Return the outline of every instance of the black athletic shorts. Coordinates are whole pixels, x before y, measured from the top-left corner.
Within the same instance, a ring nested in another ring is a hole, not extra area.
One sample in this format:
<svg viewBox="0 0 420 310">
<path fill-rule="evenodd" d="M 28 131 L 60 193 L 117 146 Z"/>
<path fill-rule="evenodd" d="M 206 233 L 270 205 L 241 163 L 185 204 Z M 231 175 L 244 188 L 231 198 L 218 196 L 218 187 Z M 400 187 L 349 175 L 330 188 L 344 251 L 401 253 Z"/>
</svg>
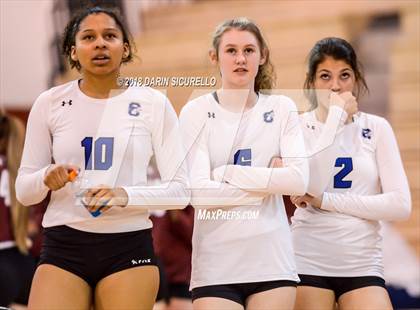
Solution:
<svg viewBox="0 0 420 310">
<path fill-rule="evenodd" d="M 191 299 L 191 293 L 189 290 L 189 284 L 181 283 L 169 283 L 169 294 L 171 298 L 174 297 L 176 298 Z"/>
<path fill-rule="evenodd" d="M 334 291 L 335 295 L 336 301 L 338 301 L 339 297 L 345 293 L 353 290 L 365 287 L 372 286 L 378 286 L 382 287 L 386 289 L 385 282 L 382 278 L 375 276 L 348 277 L 330 277 L 310 275 L 303 274 L 299 274 L 300 282 L 297 286 L 308 286 L 321 288 L 328 289 Z"/>
<path fill-rule="evenodd" d="M 81 231 L 62 225 L 47 228 L 43 230 L 44 237 L 39 264 L 50 264 L 61 268 L 78 276 L 85 280 L 93 289 L 99 281 L 107 276 L 120 271 L 131 268 L 148 265 L 156 265 L 156 258 L 154 254 L 152 238 L 150 229 L 129 232 L 115 233 L 94 233 Z"/>
<path fill-rule="evenodd" d="M 230 284 L 220 285 L 215 285 L 199 287 L 192 289 L 192 300 L 205 297 L 216 297 L 231 300 L 244 306 L 248 297 L 254 294 L 273 289 L 281 287 L 296 287 L 298 282 L 287 280 L 275 280 L 277 281 L 272 281 L 249 283 Z"/>
</svg>

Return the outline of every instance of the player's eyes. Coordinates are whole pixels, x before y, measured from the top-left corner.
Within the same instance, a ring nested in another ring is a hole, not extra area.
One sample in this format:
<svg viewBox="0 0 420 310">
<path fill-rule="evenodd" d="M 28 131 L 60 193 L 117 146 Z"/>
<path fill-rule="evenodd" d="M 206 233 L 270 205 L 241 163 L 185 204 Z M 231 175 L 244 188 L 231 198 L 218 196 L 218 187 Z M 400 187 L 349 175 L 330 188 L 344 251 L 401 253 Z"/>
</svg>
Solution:
<svg viewBox="0 0 420 310">
<path fill-rule="evenodd" d="M 343 79 L 347 79 L 350 78 L 351 75 L 349 74 L 351 73 L 345 72 L 344 73 L 343 72 L 341 76 Z"/>
<path fill-rule="evenodd" d="M 328 80 L 330 78 L 329 74 L 324 73 L 320 75 L 320 78 L 323 80 Z"/>
<path fill-rule="evenodd" d="M 116 38 L 116 35 L 112 33 L 108 34 L 106 34 L 105 37 L 109 39 Z"/>
<path fill-rule="evenodd" d="M 233 48 L 228 48 L 226 51 L 228 53 L 233 54 L 237 51 Z"/>
<path fill-rule="evenodd" d="M 250 48 L 246 48 L 245 51 L 246 54 L 249 54 L 254 52 L 254 49 Z"/>
<path fill-rule="evenodd" d="M 94 37 L 91 35 L 86 35 L 81 38 L 84 40 L 92 40 Z"/>
</svg>

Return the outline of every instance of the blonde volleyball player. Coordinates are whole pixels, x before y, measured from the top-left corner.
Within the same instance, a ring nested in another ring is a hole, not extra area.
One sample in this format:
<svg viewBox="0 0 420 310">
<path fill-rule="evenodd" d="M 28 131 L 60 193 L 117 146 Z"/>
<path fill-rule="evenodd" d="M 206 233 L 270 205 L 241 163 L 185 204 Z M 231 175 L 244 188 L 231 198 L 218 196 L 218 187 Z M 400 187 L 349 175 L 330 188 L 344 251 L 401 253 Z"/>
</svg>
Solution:
<svg viewBox="0 0 420 310">
<path fill-rule="evenodd" d="M 117 81 L 121 64 L 129 61 L 132 57 L 132 46 L 127 31 L 117 14 L 108 9 L 96 7 L 84 10 L 72 19 L 65 30 L 63 47 L 64 53 L 71 65 L 80 71 L 82 78 L 51 89 L 41 94 L 34 104 L 30 113 L 22 161 L 16 185 L 17 198 L 25 205 L 39 203 L 51 190 L 51 199 L 43 220 L 44 240 L 40 262 L 33 280 L 29 303 L 30 309 L 91 309 L 92 305 L 97 309 L 152 309 L 159 284 L 158 271 L 153 250 L 148 209 L 168 204 L 173 208 L 182 208 L 188 204 L 187 174 L 182 164 L 182 146 L 175 113 L 167 98 L 159 92 L 149 88 L 123 88 Z M 156 157 L 157 165 L 165 186 L 155 187 L 147 186 L 146 168 L 152 155 Z M 83 198 L 84 204 L 79 204 L 71 181 L 80 167 L 79 181 L 90 188 Z"/>
<path fill-rule="evenodd" d="M 267 45 L 258 27 L 246 18 L 236 18 L 225 22 L 216 28 L 213 38 L 213 47 L 210 52 L 210 59 L 220 69 L 222 89 L 196 98 L 185 105 L 180 116 L 180 124 L 186 146 L 189 151 L 188 160 L 192 190 L 192 204 L 195 208 L 191 285 L 194 309 L 293 309 L 297 280 L 291 236 L 282 198 L 282 194 L 301 195 L 306 191 L 308 179 L 308 164 L 305 158 L 304 142 L 295 105 L 288 97 L 264 94 L 264 90 L 271 90 L 274 84 L 274 75 Z M 283 156 L 284 168 L 268 169 L 271 158 Z"/>
<path fill-rule="evenodd" d="M 383 269 L 379 220 L 398 220 L 407 218 L 410 214 L 411 204 L 409 188 L 394 134 L 390 125 L 384 118 L 357 111 L 357 98 L 360 92 L 368 89 L 352 46 L 341 38 L 326 38 L 317 42 L 309 54 L 309 64 L 305 87 L 313 107 L 311 111 L 301 115 L 301 122 L 307 148 L 311 154 L 320 138 L 324 133 L 329 119 L 339 116 L 340 106 L 345 107 L 345 123 L 338 124 L 332 144 L 317 155 L 324 159 L 323 164 L 310 170 L 310 184 L 318 182 L 318 189 L 309 187 L 308 193 L 302 196 L 295 195 L 290 198 L 298 207 L 292 219 L 292 232 L 296 257 L 297 269 L 301 280 L 297 292 L 296 309 L 334 309 L 336 301 L 340 309 L 392 309 L 383 278 Z"/>
</svg>

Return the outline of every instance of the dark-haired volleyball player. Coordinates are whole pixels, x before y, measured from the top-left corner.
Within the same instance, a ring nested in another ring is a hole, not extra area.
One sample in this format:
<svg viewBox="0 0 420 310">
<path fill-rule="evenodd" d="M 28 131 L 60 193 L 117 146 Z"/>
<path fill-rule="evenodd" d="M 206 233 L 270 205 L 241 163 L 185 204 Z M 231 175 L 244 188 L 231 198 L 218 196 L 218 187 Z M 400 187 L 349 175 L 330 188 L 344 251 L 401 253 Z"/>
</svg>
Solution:
<svg viewBox="0 0 420 310">
<path fill-rule="evenodd" d="M 72 67 L 76 67 L 81 73 L 82 78 L 51 89 L 41 94 L 34 104 L 30 113 L 22 162 L 16 184 L 17 197 L 23 204 L 28 205 L 39 202 L 51 191 L 51 200 L 43 220 L 45 232 L 40 262 L 33 281 L 29 303 L 31 309 L 90 309 L 93 300 L 95 309 L 152 309 L 159 281 L 151 237 L 151 224 L 147 210 L 162 206 L 181 209 L 189 203 L 186 171 L 181 164 L 183 159 L 176 115 L 167 98 L 159 92 L 149 88 L 125 88 L 117 83 L 121 64 L 129 61 L 132 57 L 132 46 L 127 32 L 118 15 L 107 9 L 95 7 L 83 11 L 69 22 L 64 34 L 63 50 Z M 146 168 L 152 155 L 156 157 L 157 165 L 164 185 L 156 187 L 147 186 Z M 80 188 L 89 188 L 80 201 L 76 183 L 70 182 L 76 170 L 79 174 L 78 180 Z"/>
<path fill-rule="evenodd" d="M 298 207 L 292 220 L 292 231 L 296 256 L 297 269 L 301 280 L 298 287 L 296 309 L 334 309 L 336 300 L 340 309 L 392 309 L 383 278 L 383 268 L 379 220 L 399 220 L 407 218 L 410 214 L 411 204 L 409 188 L 394 133 L 387 120 L 377 116 L 357 111 L 357 97 L 367 86 L 360 68 L 355 51 L 349 43 L 339 38 L 326 38 L 317 42 L 309 54 L 308 72 L 305 87 L 313 107 L 311 111 L 301 115 L 301 122 L 308 152 L 312 153 L 329 120 L 344 115 L 344 120 L 337 126 L 332 143 L 327 149 L 315 156 L 320 156 L 324 163 L 310 170 L 310 183 L 319 182 L 318 189 L 311 191 L 311 185 L 307 194 L 300 196 L 292 196 L 291 199 Z M 345 107 L 345 111 L 338 106 Z"/>
</svg>

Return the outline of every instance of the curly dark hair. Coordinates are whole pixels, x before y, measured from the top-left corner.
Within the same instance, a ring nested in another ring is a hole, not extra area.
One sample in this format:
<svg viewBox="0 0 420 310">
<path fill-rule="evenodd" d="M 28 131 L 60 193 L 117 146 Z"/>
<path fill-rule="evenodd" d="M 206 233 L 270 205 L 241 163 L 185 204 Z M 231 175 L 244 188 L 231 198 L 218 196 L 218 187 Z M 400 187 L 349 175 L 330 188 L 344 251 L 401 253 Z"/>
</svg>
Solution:
<svg viewBox="0 0 420 310">
<path fill-rule="evenodd" d="M 71 67 L 72 68 L 76 67 L 77 71 L 81 69 L 80 63 L 78 61 L 74 61 L 71 57 L 71 51 L 73 46 L 75 46 L 75 38 L 77 33 L 78 33 L 81 22 L 88 16 L 92 14 L 96 14 L 103 13 L 113 18 L 115 22 L 120 29 L 123 35 L 123 42 L 128 44 L 129 50 L 129 55 L 122 59 L 122 63 L 126 63 L 131 61 L 133 57 L 135 50 L 135 46 L 132 37 L 127 28 L 118 10 L 109 8 L 97 7 L 86 8 L 77 12 L 72 18 L 69 22 L 66 27 L 63 35 L 62 46 L 62 53 L 67 59 Z"/>
<path fill-rule="evenodd" d="M 328 37 L 318 41 L 311 50 L 308 56 L 308 69 L 306 79 L 304 83 L 304 91 L 306 96 L 310 102 L 312 109 L 316 108 L 318 104 L 314 88 L 314 83 L 317 69 L 319 64 L 323 62 L 325 58 L 329 56 L 336 60 L 341 60 L 348 64 L 354 72 L 356 84 L 356 97 L 358 97 L 362 94 L 369 91 L 360 62 L 358 61 L 356 53 L 350 43 L 343 39 L 332 37 Z"/>
</svg>

